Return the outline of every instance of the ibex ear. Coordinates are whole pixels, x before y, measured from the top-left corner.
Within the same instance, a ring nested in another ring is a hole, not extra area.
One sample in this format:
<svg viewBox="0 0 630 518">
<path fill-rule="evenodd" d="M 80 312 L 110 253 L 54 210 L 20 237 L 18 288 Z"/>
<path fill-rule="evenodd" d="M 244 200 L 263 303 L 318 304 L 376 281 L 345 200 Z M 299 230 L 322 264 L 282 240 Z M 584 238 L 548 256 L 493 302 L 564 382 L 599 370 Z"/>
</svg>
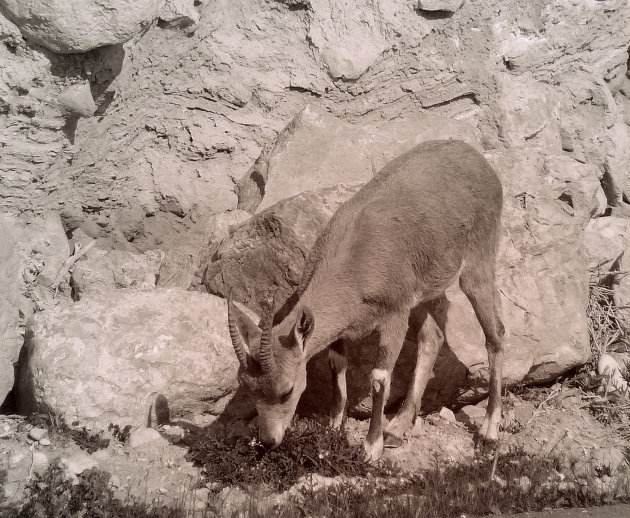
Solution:
<svg viewBox="0 0 630 518">
<path fill-rule="evenodd" d="M 314 330 L 315 324 L 314 316 L 311 310 L 307 307 L 304 307 L 299 311 L 294 329 L 294 332 L 296 340 L 303 348 L 306 341 L 312 334 Z"/>
</svg>

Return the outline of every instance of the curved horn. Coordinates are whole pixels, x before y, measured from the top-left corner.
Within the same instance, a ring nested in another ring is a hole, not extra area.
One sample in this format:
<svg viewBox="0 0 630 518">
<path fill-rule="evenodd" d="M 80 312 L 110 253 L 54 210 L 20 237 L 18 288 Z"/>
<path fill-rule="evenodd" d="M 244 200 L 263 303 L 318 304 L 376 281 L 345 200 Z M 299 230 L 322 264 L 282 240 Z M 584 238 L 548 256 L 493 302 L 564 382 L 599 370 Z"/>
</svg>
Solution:
<svg viewBox="0 0 630 518">
<path fill-rule="evenodd" d="M 248 366 L 248 354 L 246 350 L 234 316 L 234 305 L 232 299 L 232 289 L 230 289 L 228 296 L 228 324 L 231 340 L 237 357 L 241 366 L 246 370 Z"/>
<path fill-rule="evenodd" d="M 275 368 L 275 361 L 271 344 L 271 338 L 273 323 L 273 310 L 271 310 L 268 315 L 261 334 L 259 353 L 259 361 L 264 373 L 269 374 L 273 372 Z"/>
</svg>

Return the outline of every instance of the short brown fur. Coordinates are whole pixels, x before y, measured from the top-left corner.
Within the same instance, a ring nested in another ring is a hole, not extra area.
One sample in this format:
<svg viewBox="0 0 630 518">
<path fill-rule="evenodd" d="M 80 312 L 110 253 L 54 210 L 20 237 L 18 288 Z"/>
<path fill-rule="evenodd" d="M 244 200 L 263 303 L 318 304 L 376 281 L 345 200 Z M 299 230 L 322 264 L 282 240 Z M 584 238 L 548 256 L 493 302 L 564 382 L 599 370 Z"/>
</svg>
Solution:
<svg viewBox="0 0 630 518">
<path fill-rule="evenodd" d="M 306 384 L 306 361 L 332 344 L 330 362 L 334 377 L 332 425 L 342 425 L 346 402 L 345 373 L 347 364 L 345 347 L 377 330 L 380 341 L 372 375 L 373 411 L 365 446 L 367 459 L 374 460 L 382 454 L 384 433 L 396 444 L 415 418 L 420 400 L 443 339 L 447 303 L 444 292 L 459 276 L 460 286 L 469 299 L 485 334 L 491 372 L 490 395 L 487 413 L 480 434 L 488 439 L 496 440 L 501 412 L 500 392 L 503 348 L 501 319 L 495 282 L 495 261 L 500 231 L 502 191 L 498 178 L 486 160 L 472 147 L 462 141 L 432 141 L 421 144 L 388 164 L 352 198 L 339 208 L 314 245 L 297 292 L 298 300 L 290 314 L 272 329 L 270 346 L 274 363 L 261 372 L 256 360 L 250 356 L 239 372 L 239 379 L 254 401 L 260 416 L 260 438 L 270 449 L 279 445 Z M 399 413 L 385 430 L 383 412 L 388 395 L 392 371 L 406 334 L 409 315 L 413 310 L 424 323 L 419 333 L 418 360 L 405 402 Z M 250 344 L 250 351 L 256 350 L 256 344 Z"/>
</svg>

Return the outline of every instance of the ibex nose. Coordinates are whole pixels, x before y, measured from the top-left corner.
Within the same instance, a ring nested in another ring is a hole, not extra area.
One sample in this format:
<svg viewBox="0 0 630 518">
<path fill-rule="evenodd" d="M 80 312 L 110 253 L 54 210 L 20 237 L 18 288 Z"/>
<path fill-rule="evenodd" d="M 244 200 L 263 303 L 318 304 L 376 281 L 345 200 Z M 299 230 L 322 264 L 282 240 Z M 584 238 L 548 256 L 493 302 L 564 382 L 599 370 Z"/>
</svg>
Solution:
<svg viewBox="0 0 630 518">
<path fill-rule="evenodd" d="M 283 433 L 280 427 L 276 427 L 266 428 L 259 428 L 259 439 L 260 441 L 266 449 L 272 450 L 276 448 L 281 444 L 283 437 Z"/>
<path fill-rule="evenodd" d="M 279 446 L 280 442 L 276 441 L 275 438 L 271 437 L 265 437 L 261 435 L 260 440 L 264 447 L 269 450 L 273 450 Z"/>
</svg>

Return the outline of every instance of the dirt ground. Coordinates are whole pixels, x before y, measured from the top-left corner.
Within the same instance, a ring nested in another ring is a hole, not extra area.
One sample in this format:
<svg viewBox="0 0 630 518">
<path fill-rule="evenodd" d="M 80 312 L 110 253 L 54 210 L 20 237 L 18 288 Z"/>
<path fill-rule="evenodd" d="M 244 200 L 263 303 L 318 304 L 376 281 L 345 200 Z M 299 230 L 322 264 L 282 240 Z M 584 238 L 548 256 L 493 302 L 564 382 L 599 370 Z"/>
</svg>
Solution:
<svg viewBox="0 0 630 518">
<path fill-rule="evenodd" d="M 112 474 L 111 482 L 120 498 L 132 497 L 141 501 L 180 504 L 185 500 L 188 509 L 202 509 L 213 481 L 204 479 L 200 470 L 185 459 L 187 448 L 176 443 L 183 429 L 175 428 L 158 433 L 146 429 L 134 431 L 131 438 L 124 445 L 105 429 L 103 437 L 111 439 L 108 447 L 91 453 L 82 450 L 68 434 L 49 428 L 48 440 L 33 441 L 29 439 L 30 426 L 22 416 L 0 416 L 0 479 L 4 492 L 4 503 L 15 503 L 24 498 L 23 488 L 36 472 L 42 472 L 48 464 L 59 457 L 74 474 L 93 465 Z M 530 390 L 518 396 L 508 394 L 504 399 L 504 421 L 499 443 L 501 452 L 518 445 L 531 454 L 556 455 L 575 471 L 590 470 L 596 473 L 602 491 L 611 492 L 628 491 L 627 465 L 624 460 L 624 449 L 628 445 L 616 430 L 597 421 L 589 411 L 583 395 L 574 389 L 565 390 L 558 385 L 552 388 Z M 446 411 L 419 418 L 400 448 L 387 448 L 383 457 L 407 472 L 417 472 L 438 464 L 472 462 L 475 447 L 474 438 L 477 416 L 483 414 L 483 402 L 476 408 L 470 407 L 453 415 Z M 367 432 L 368 422 L 349 419 L 346 428 L 352 441 L 359 442 Z M 0 496 L 0 516 L 3 500 Z"/>
</svg>

